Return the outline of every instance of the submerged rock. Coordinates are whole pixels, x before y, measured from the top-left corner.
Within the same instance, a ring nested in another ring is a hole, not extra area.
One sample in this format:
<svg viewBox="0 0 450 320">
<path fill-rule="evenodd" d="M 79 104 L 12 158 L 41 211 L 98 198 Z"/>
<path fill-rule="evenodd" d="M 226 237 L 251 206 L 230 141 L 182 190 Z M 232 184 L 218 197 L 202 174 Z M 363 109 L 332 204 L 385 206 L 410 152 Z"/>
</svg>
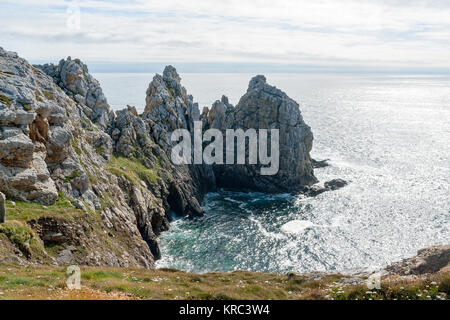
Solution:
<svg viewBox="0 0 450 320">
<path fill-rule="evenodd" d="M 328 159 L 322 160 L 310 159 L 312 160 L 313 168 L 321 168 L 328 167 L 329 165 L 328 161 L 330 160 Z"/>
<path fill-rule="evenodd" d="M 348 183 L 348 182 L 342 179 L 334 179 L 324 183 L 324 187 L 328 190 L 336 190 L 341 188 L 347 185 Z"/>
</svg>

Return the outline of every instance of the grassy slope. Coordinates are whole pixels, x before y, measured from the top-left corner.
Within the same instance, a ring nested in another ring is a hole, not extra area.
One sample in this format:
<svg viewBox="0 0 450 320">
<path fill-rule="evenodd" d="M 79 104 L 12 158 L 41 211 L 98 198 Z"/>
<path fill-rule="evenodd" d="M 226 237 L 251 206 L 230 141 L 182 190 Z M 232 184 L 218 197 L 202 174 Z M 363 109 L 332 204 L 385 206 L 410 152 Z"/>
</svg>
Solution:
<svg viewBox="0 0 450 320">
<path fill-rule="evenodd" d="M 60 193 L 57 201 L 55 204 L 48 206 L 44 206 L 40 204 L 32 202 L 15 201 L 13 206 L 12 201 L 8 200 L 6 202 L 6 220 L 16 220 L 26 222 L 33 219 L 37 219 L 43 217 L 55 217 L 67 219 L 84 215 L 82 210 L 75 209 L 72 203 L 72 199 L 66 197 Z"/>
<path fill-rule="evenodd" d="M 192 274 L 174 270 L 125 269 L 98 267 L 82 267 L 82 290 L 69 291 L 66 287 L 65 267 L 47 266 L 22 266 L 0 263 L 0 299 L 226 299 L 440 299 L 450 297 L 450 271 L 443 272 L 418 279 L 406 279 L 396 278 L 384 279 L 381 289 L 369 291 L 362 277 L 356 284 L 349 284 L 345 282 L 346 275 L 306 276 L 291 276 L 240 271 L 229 273 Z M 36 258 L 42 263 L 48 263 L 47 253 L 52 255 L 51 248 L 44 248 L 36 235 L 27 225 L 28 221 L 42 217 L 50 217 L 62 219 L 68 222 L 80 219 L 88 219 L 92 226 L 96 221 L 95 212 L 91 212 L 86 216 L 82 210 L 75 209 L 71 199 L 60 195 L 58 200 L 53 206 L 43 206 L 38 204 L 18 201 L 14 204 L 7 200 L 7 223 L 0 225 L 0 257 L 14 256 L 18 250 L 24 255 Z M 157 178 L 156 169 L 148 169 L 139 163 L 132 162 L 127 159 L 119 157 L 108 163 L 108 169 L 117 175 L 125 175 L 131 182 L 142 180 L 153 183 Z"/>
<path fill-rule="evenodd" d="M 22 266 L 0 263 L 0 299 L 430 299 L 438 299 L 447 298 L 450 294 L 450 271 L 426 276 L 424 279 L 406 279 L 396 278 L 384 279 L 381 290 L 368 291 L 363 278 L 352 279 L 358 283 L 350 284 L 346 283 L 345 276 L 340 275 L 314 276 L 291 276 L 240 271 L 229 273 L 192 274 L 174 270 L 125 269 L 98 267 L 82 267 L 82 290 L 69 291 L 66 287 L 65 267 L 47 266 Z M 47 207 L 34 203 L 18 202 L 14 205 L 8 200 L 7 205 L 7 223 L 0 225 L 0 257 L 14 254 L 17 249 L 25 255 L 30 255 L 45 263 L 48 259 L 44 250 L 51 254 L 48 248 L 43 248 L 36 235 L 27 225 L 27 221 L 44 216 L 70 220 L 84 217 L 83 211 L 75 209 L 69 199 L 61 195 L 56 204 Z M 113 166 L 119 170 L 125 171 L 129 164 L 117 159 Z M 141 172 L 146 170 L 140 167 L 130 172 Z M 137 173 L 132 179 L 140 178 Z"/>
<path fill-rule="evenodd" d="M 239 271 L 228 273 L 218 273 L 196 274 L 167 269 L 156 270 L 89 267 L 82 267 L 81 290 L 67 290 L 65 267 L 45 266 L 23 266 L 0 264 L 0 299 L 442 299 L 450 296 L 450 272 L 443 272 L 418 279 L 410 279 L 392 278 L 383 280 L 381 290 L 368 290 L 364 283 L 356 284 L 344 284 L 341 280 L 347 277 L 340 275 L 321 276 L 320 279 L 306 276 L 293 276 Z"/>
</svg>

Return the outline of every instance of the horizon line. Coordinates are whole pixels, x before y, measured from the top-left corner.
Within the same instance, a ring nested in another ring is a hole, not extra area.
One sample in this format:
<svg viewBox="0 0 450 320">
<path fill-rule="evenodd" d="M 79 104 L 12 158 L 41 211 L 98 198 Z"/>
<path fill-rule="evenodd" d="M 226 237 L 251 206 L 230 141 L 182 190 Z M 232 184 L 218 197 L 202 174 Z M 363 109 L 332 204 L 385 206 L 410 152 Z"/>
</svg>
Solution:
<svg viewBox="0 0 450 320">
<path fill-rule="evenodd" d="M 367 66 L 343 66 L 321 65 L 286 64 L 272 63 L 255 63 L 233 62 L 138 62 L 109 62 L 87 61 L 82 61 L 88 66 L 89 72 L 94 73 L 161 73 L 167 65 L 171 65 L 175 67 L 179 73 L 274 73 L 280 73 L 293 74 L 300 73 L 311 74 L 315 73 L 330 74 L 381 74 L 404 75 L 450 75 L 450 68 L 431 67 Z M 52 63 L 56 65 L 59 63 L 40 60 L 29 61 L 33 64 L 39 64 Z"/>
</svg>

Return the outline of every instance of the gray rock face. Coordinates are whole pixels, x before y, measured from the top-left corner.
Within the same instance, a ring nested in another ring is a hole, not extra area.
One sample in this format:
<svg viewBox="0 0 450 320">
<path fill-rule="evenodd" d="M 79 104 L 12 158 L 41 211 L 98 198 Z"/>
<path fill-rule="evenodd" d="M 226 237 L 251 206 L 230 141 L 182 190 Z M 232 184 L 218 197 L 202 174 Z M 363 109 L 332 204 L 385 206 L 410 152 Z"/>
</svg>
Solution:
<svg viewBox="0 0 450 320">
<path fill-rule="evenodd" d="M 416 275 L 428 273 L 434 273 L 447 266 L 450 264 L 450 245 L 445 245 L 441 246 L 433 246 L 428 248 L 422 249 L 418 251 L 416 256 L 401 261 L 393 264 L 385 268 L 386 271 L 392 274 L 407 275 Z"/>
<path fill-rule="evenodd" d="M 106 129 L 113 116 L 109 106 L 98 81 L 89 74 L 87 66 L 78 59 L 72 60 L 70 56 L 66 60 L 62 59 L 57 66 L 52 64 L 38 65 L 36 67 L 41 69 L 47 74 L 53 78 L 54 82 L 60 86 L 73 100 L 81 105 L 90 119 L 104 129 Z"/>
<path fill-rule="evenodd" d="M 46 163 L 46 149 L 52 147 L 52 140 L 45 141 L 49 135 L 54 135 L 57 130 L 66 130 L 68 135 L 70 135 L 66 126 L 58 127 L 49 125 L 48 119 L 54 109 L 58 108 L 58 99 L 65 99 L 60 95 L 49 94 L 54 86 L 51 80 L 45 77 L 40 77 L 38 71 L 14 53 L 8 52 L 0 48 L 0 108 L 1 121 L 0 134 L 0 190 L 8 197 L 23 200 L 36 201 L 45 204 L 53 204 L 57 198 L 57 192 L 55 184 L 51 178 Z"/>
<path fill-rule="evenodd" d="M 298 192 L 317 182 L 313 170 L 310 154 L 312 146 L 313 136 L 310 128 L 303 120 L 298 104 L 279 89 L 267 84 L 265 76 L 257 76 L 250 80 L 247 92 L 240 100 L 237 106 L 233 108 L 225 97 L 215 103 L 207 114 L 203 113 L 202 118 L 205 128 L 215 128 L 223 131 L 227 129 L 279 129 L 279 147 L 280 157 L 279 170 L 277 174 L 272 176 L 266 176 L 260 175 L 260 165 L 221 165 L 214 168 L 218 186 L 227 188 L 252 190 L 277 193 L 282 192 Z"/>
<path fill-rule="evenodd" d="M 199 115 L 198 104 L 193 102 L 193 97 L 187 94 L 186 89 L 181 84 L 181 79 L 173 66 L 168 66 L 164 69 L 163 76 L 156 74 L 147 90 L 146 101 L 146 106 L 143 115 L 143 119 L 148 121 L 154 140 L 166 150 L 170 149 L 171 144 L 170 139 L 170 134 L 176 129 L 184 128 L 192 132 L 193 128 L 193 121 L 199 120 Z"/>
<path fill-rule="evenodd" d="M 97 81 L 88 74 L 87 69 L 79 60 L 63 59 L 58 67 L 47 65 L 42 67 L 52 78 L 38 68 L 33 67 L 14 53 L 0 49 L 0 191 L 8 198 L 21 201 L 33 201 L 49 206 L 56 203 L 59 192 L 77 206 L 72 209 L 87 212 L 84 218 L 69 222 L 58 218 L 43 218 L 28 222 L 44 243 L 53 241 L 49 235 L 62 234 L 58 239 L 62 248 L 61 258 L 56 263 L 64 263 L 69 256 L 68 246 L 75 246 L 78 251 L 73 253 L 74 262 L 78 264 L 147 267 L 154 267 L 154 257 L 149 246 L 143 238 L 134 208 L 138 207 L 146 213 L 152 210 L 163 210 L 160 202 L 156 201 L 151 190 L 144 186 L 140 186 L 143 197 L 130 201 L 129 194 L 130 187 L 123 186 L 129 181 L 123 177 L 112 174 L 108 169 L 108 161 L 112 159 L 113 141 L 106 131 L 114 120 Z M 149 215 L 148 228 L 153 231 L 152 223 L 158 220 L 155 215 Z M 104 233 L 109 234 L 109 245 L 105 246 Z M 91 226 L 94 215 L 99 219 Z"/>
<path fill-rule="evenodd" d="M 200 204 L 205 193 L 215 189 L 215 180 L 212 168 L 200 165 L 189 165 L 174 166 L 170 159 L 172 144 L 169 137 L 173 131 L 181 128 L 186 129 L 193 133 L 194 121 L 199 119 L 198 105 L 193 102 L 193 98 L 181 84 L 181 79 L 173 66 L 167 66 L 164 71 L 162 76 L 157 74 L 149 85 L 146 98 L 146 107 L 142 117 L 138 117 L 134 111 L 129 109 L 118 112 L 115 124 L 116 148 L 121 154 L 128 155 L 133 154 L 148 166 L 153 166 L 157 161 L 161 169 L 162 178 L 160 182 L 162 192 L 160 194 L 167 210 L 171 210 L 180 215 L 198 216 L 203 213 Z"/>
<path fill-rule="evenodd" d="M 6 198 L 4 194 L 0 192 L 0 223 L 4 223 L 5 222 L 6 212 Z"/>
</svg>

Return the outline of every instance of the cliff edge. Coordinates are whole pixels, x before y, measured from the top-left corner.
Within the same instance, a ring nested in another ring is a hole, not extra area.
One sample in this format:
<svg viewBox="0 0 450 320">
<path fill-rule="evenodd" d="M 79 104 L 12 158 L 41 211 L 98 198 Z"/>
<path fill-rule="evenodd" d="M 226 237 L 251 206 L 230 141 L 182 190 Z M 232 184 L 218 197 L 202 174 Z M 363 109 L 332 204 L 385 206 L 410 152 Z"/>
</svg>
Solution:
<svg viewBox="0 0 450 320">
<path fill-rule="evenodd" d="M 297 103 L 280 90 L 267 84 L 264 76 L 257 76 L 250 81 L 248 90 L 236 107 L 231 106 L 225 96 L 200 115 L 198 105 L 181 84 L 181 78 L 172 66 L 166 67 L 162 75 L 156 75 L 150 83 L 146 95 L 146 108 L 140 116 L 133 106 L 113 113 L 97 80 L 90 75 L 87 66 L 78 59 L 66 58 L 57 65 L 50 64 L 33 66 L 16 54 L 0 48 L 0 192 L 5 195 L 6 221 L 0 228 L 0 241 L 5 249 L 0 252 L 0 260 L 24 263 L 45 263 L 62 264 L 73 262 L 78 264 L 152 268 L 160 255 L 157 239 L 158 235 L 169 227 L 170 213 L 191 217 L 203 214 L 201 203 L 205 194 L 218 188 L 229 188 L 270 192 L 298 192 L 312 195 L 311 190 L 326 191 L 330 188 L 310 189 L 317 180 L 314 176 L 310 154 L 313 138 L 311 130 L 304 122 Z M 274 176 L 257 175 L 258 166 L 245 164 L 233 166 L 197 164 L 175 165 L 170 160 L 173 143 L 169 136 L 175 129 L 185 129 L 194 135 L 194 121 L 201 121 L 205 128 L 216 128 L 223 131 L 229 128 L 280 129 L 280 171 Z"/>
</svg>

